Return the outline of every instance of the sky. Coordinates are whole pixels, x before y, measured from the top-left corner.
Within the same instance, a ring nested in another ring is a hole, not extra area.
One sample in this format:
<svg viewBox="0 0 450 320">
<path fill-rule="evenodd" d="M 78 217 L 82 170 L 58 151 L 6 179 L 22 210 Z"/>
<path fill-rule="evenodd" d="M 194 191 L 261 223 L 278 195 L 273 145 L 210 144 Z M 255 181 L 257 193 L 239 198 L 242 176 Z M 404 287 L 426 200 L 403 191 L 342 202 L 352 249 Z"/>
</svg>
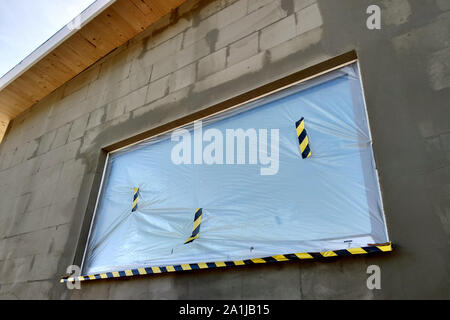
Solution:
<svg viewBox="0 0 450 320">
<path fill-rule="evenodd" d="M 96 0 L 0 0 L 0 77 L 5 74 L 59 30 Z"/>
</svg>

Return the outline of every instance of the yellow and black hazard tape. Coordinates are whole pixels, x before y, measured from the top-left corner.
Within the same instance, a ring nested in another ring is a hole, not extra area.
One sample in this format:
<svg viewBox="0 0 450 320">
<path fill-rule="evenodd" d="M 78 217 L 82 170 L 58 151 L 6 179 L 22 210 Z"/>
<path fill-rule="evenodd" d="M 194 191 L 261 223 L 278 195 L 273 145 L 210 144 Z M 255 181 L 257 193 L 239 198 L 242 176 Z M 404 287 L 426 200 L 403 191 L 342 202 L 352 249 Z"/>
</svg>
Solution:
<svg viewBox="0 0 450 320">
<path fill-rule="evenodd" d="M 193 226 L 193 231 L 190 237 L 186 240 L 184 244 L 187 244 L 193 241 L 199 237 L 200 225 L 201 225 L 202 217 L 202 208 L 197 208 L 195 212 Z"/>
<path fill-rule="evenodd" d="M 311 152 L 309 144 L 309 141 L 306 129 L 305 128 L 305 124 L 304 117 L 303 117 L 298 121 L 296 123 L 296 128 L 301 155 L 303 159 L 305 159 L 311 157 Z"/>
<path fill-rule="evenodd" d="M 135 212 L 137 210 L 139 197 L 139 188 L 136 188 L 135 186 L 134 190 L 132 206 L 132 210 L 130 211 Z"/>
<path fill-rule="evenodd" d="M 223 262 L 194 263 L 168 266 L 158 266 L 103 273 L 98 274 L 74 277 L 67 277 L 60 280 L 61 283 L 68 282 L 93 280 L 134 276 L 171 272 L 192 270 L 213 268 L 231 266 L 237 266 L 264 263 L 278 262 L 294 260 L 315 259 L 342 256 L 346 256 L 362 254 L 368 254 L 386 252 L 392 251 L 392 244 L 390 243 L 373 246 L 363 247 L 312 253 L 299 253 L 278 255 L 262 258 L 256 258 L 244 260 Z"/>
</svg>

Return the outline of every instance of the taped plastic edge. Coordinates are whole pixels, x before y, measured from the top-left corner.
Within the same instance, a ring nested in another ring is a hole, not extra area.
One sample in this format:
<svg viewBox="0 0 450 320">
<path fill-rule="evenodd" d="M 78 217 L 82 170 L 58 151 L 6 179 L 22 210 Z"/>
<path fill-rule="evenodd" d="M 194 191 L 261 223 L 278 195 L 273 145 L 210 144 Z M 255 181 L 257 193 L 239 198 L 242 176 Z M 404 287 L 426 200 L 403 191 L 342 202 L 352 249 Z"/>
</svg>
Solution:
<svg viewBox="0 0 450 320">
<path fill-rule="evenodd" d="M 277 262 L 296 260 L 313 259 L 317 259 L 341 256 L 348 256 L 362 254 L 367 254 L 388 252 L 392 251 L 392 244 L 390 241 L 389 243 L 357 248 L 352 248 L 337 250 L 321 252 L 295 253 L 289 254 L 276 255 L 268 257 L 234 261 L 220 262 L 195 263 L 187 264 L 149 267 L 102 273 L 91 275 L 72 277 L 63 277 L 60 281 L 61 283 L 77 281 L 83 281 L 127 277 L 172 272 L 193 270 L 232 266 L 249 265 L 253 264 Z"/>
</svg>

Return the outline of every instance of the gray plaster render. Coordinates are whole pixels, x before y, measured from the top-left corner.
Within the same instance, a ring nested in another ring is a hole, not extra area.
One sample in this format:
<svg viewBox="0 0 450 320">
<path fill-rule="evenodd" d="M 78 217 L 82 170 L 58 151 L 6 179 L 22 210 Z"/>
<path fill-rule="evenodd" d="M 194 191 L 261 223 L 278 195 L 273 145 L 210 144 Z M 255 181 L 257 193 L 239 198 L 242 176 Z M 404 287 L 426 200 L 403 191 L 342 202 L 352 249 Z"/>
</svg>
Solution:
<svg viewBox="0 0 450 320">
<path fill-rule="evenodd" d="M 337 299 L 450 298 L 450 70 L 448 62 L 450 57 L 450 6 L 444 0 L 372 0 L 273 0 L 223 0 L 209 1 L 189 0 L 175 11 L 64 85 L 12 121 L 0 146 L 0 299 L 178 299 L 222 298 L 263 299 Z M 130 279 L 84 282 L 81 290 L 69 290 L 58 281 L 69 265 L 81 260 L 83 244 L 87 235 L 105 158 L 101 148 L 230 98 L 350 50 L 356 50 L 359 60 L 390 237 L 395 246 L 393 253 L 374 256 L 355 256 L 349 258 L 216 269 L 157 275 Z M 371 3 L 382 7 L 382 25 L 380 30 L 368 30 L 366 9 Z M 381 290 L 368 290 L 366 268 L 374 264 L 381 267 Z"/>
</svg>

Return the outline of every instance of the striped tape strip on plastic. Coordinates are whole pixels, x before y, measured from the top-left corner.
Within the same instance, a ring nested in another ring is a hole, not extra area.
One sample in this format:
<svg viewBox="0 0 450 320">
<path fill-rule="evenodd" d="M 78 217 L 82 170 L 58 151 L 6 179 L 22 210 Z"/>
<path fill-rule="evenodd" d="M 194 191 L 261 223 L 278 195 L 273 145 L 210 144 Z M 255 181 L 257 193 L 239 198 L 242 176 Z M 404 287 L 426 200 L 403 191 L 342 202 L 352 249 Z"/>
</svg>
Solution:
<svg viewBox="0 0 450 320">
<path fill-rule="evenodd" d="M 135 212 L 137 210 L 139 197 L 138 194 L 139 196 L 139 188 L 136 188 L 135 186 L 134 190 L 132 206 L 132 210 L 130 211 Z"/>
<path fill-rule="evenodd" d="M 185 244 L 187 244 L 193 241 L 199 237 L 200 226 L 202 218 L 202 208 L 197 208 L 195 212 L 193 226 L 193 230 L 191 235 L 185 242 Z"/>
<path fill-rule="evenodd" d="M 124 277 L 144 275 L 171 272 L 192 270 L 213 268 L 231 266 L 237 266 L 264 263 L 278 262 L 294 260 L 312 259 L 316 259 L 340 256 L 347 256 L 361 254 L 368 254 L 393 251 L 391 242 L 386 244 L 357 248 L 353 248 L 322 252 L 310 253 L 299 253 L 278 255 L 262 258 L 256 258 L 245 260 L 222 262 L 196 263 L 166 266 L 157 266 L 103 273 L 98 274 L 74 277 L 70 277 L 61 279 L 61 283 L 67 282 L 92 280 Z"/>
<path fill-rule="evenodd" d="M 305 128 L 305 121 L 303 116 L 299 121 L 296 122 L 296 128 L 300 149 L 301 155 L 303 159 L 309 158 L 311 156 L 311 152 L 309 144 L 309 141 L 306 129 Z"/>
</svg>

